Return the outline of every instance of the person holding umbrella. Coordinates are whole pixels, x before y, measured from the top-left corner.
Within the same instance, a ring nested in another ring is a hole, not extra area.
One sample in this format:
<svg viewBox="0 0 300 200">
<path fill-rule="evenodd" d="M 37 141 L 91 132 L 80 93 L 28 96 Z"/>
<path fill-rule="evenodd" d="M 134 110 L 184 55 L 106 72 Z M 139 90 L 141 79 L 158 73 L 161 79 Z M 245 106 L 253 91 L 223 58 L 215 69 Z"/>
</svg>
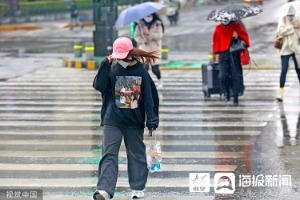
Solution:
<svg viewBox="0 0 300 200">
<path fill-rule="evenodd" d="M 249 17 L 255 16 L 263 12 L 258 6 L 250 4 L 237 3 L 228 5 L 223 8 L 216 10 L 212 10 L 206 19 L 209 20 L 221 22 L 221 24 L 217 25 L 214 32 L 213 37 L 213 41 L 212 48 L 215 55 L 215 62 L 219 63 L 220 67 L 220 79 L 221 87 L 226 98 L 225 100 L 229 102 L 232 95 L 234 98 L 234 106 L 238 106 L 238 96 L 243 94 L 245 88 L 243 82 L 243 75 L 240 56 L 241 56 L 241 52 L 250 46 L 249 36 L 245 28 L 241 24 L 241 19 Z M 235 48 L 238 47 L 234 44 L 238 44 L 239 48 Z"/>
<path fill-rule="evenodd" d="M 238 96 L 243 94 L 244 89 L 242 68 L 240 58 L 240 52 L 230 52 L 230 46 L 233 40 L 241 39 L 240 40 L 244 41 L 246 48 L 250 47 L 249 37 L 247 33 L 243 27 L 238 23 L 234 21 L 231 21 L 231 16 L 225 14 L 220 24 L 216 26 L 213 36 L 213 43 L 212 48 L 215 55 L 215 62 L 219 63 L 220 67 L 220 79 L 221 87 L 226 97 L 225 101 L 229 102 L 232 95 L 234 98 L 234 106 L 238 106 Z"/>
<path fill-rule="evenodd" d="M 154 13 L 140 20 L 139 22 L 135 23 L 135 31 L 134 38 L 137 43 L 139 48 L 145 51 L 150 51 L 148 52 L 154 51 L 159 52 L 160 59 L 162 54 L 161 50 L 162 46 L 162 41 L 164 30 L 164 25 L 162 21 L 156 13 Z M 156 76 L 158 80 L 158 87 L 162 87 L 163 85 L 161 78 L 161 73 L 159 67 L 160 62 L 161 64 L 161 59 L 157 60 L 153 63 L 151 63 L 152 67 L 152 71 Z M 148 71 L 149 69 L 149 64 L 145 66 Z"/>
<path fill-rule="evenodd" d="M 110 199 L 114 196 L 118 174 L 118 155 L 123 136 L 126 148 L 128 168 L 129 184 L 132 191 L 131 198 L 140 198 L 144 197 L 144 190 L 147 180 L 148 174 L 145 145 L 143 141 L 145 123 L 151 134 L 158 126 L 159 122 L 158 112 L 159 100 L 157 91 L 154 83 L 149 74 L 144 68 L 144 64 L 157 61 L 158 57 L 155 52 L 147 52 L 133 47 L 132 41 L 128 38 L 124 37 L 120 37 L 113 42 L 113 53 L 102 61 L 98 72 L 93 83 L 93 87 L 102 93 L 101 125 L 104 126 L 102 144 L 102 158 L 99 164 L 97 190 L 92 197 L 96 200 L 103 200 Z M 125 106 L 119 98 L 124 95 L 129 99 L 131 97 L 135 105 Z"/>
<path fill-rule="evenodd" d="M 288 9 L 287 14 L 279 19 L 277 31 L 277 35 L 278 35 L 283 38 L 283 41 L 282 46 L 280 50 L 281 60 L 281 65 L 280 86 L 279 93 L 276 98 L 279 102 L 283 101 L 283 96 L 284 88 L 286 80 L 286 76 L 288 71 L 290 57 L 294 60 L 295 70 L 297 74 L 299 82 L 300 82 L 300 69 L 299 67 L 300 63 L 297 63 L 295 53 L 299 47 L 299 37 L 298 33 L 300 27 L 299 18 L 295 16 L 296 12 L 296 9 L 292 6 L 291 5 Z"/>
</svg>

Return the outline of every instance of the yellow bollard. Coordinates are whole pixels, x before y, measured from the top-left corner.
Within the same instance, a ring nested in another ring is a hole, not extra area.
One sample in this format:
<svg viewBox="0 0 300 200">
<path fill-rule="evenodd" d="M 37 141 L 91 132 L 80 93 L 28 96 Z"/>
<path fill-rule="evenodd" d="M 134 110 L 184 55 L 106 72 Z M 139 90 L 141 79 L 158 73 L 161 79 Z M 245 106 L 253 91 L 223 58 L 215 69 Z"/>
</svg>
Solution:
<svg viewBox="0 0 300 200">
<path fill-rule="evenodd" d="M 94 58 L 94 44 L 92 43 L 87 43 L 85 47 L 85 50 L 86 60 L 93 60 Z"/>
<path fill-rule="evenodd" d="M 161 50 L 162 52 L 162 59 L 167 60 L 168 60 L 168 54 L 169 50 L 167 46 L 168 45 L 163 45 Z"/>
<path fill-rule="evenodd" d="M 72 68 L 73 62 L 70 58 L 67 63 L 67 67 L 70 68 Z"/>
<path fill-rule="evenodd" d="M 88 60 L 87 63 L 87 69 L 95 69 L 96 67 L 96 61 L 90 60 Z"/>
<path fill-rule="evenodd" d="M 209 60 L 212 64 L 214 61 L 214 55 L 211 51 L 209 54 Z"/>
<path fill-rule="evenodd" d="M 75 57 L 82 57 L 83 49 L 82 41 L 78 41 L 74 42 L 73 48 L 74 50 Z"/>
<path fill-rule="evenodd" d="M 80 60 L 76 60 L 75 63 L 75 68 L 82 68 L 82 61 Z"/>
</svg>

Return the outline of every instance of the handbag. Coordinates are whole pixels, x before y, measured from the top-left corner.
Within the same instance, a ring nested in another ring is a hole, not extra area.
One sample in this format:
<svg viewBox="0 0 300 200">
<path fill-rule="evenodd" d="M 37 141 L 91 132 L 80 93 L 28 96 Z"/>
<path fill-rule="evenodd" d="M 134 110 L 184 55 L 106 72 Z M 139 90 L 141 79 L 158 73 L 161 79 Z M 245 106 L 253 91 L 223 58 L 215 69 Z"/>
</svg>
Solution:
<svg viewBox="0 0 300 200">
<path fill-rule="evenodd" d="M 240 56 L 241 64 L 244 65 L 249 65 L 250 63 L 250 57 L 248 49 L 246 49 L 240 52 Z"/>
<path fill-rule="evenodd" d="M 149 134 L 151 138 L 149 142 L 149 143 L 146 144 L 146 152 L 147 164 L 147 168 L 148 168 L 150 173 L 157 172 L 161 172 L 162 170 L 161 165 L 162 161 L 162 157 L 161 146 L 159 141 L 156 141 L 156 137 L 153 141 L 152 132 L 151 130 L 151 134 Z"/>
<path fill-rule="evenodd" d="M 283 41 L 283 37 L 279 37 L 277 36 L 274 42 L 274 45 L 273 45 L 275 49 L 277 49 L 281 50 L 282 48 Z"/>
<path fill-rule="evenodd" d="M 230 47 L 230 51 L 231 53 L 245 50 L 246 48 L 245 42 L 242 40 L 238 38 L 237 39 L 233 39 L 231 42 Z"/>
</svg>

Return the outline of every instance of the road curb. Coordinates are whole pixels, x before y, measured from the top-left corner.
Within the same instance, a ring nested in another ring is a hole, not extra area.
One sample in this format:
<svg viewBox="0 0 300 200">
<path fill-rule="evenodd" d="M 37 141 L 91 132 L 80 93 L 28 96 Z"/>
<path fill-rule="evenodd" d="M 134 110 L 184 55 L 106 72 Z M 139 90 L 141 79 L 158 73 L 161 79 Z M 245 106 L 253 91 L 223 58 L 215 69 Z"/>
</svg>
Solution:
<svg viewBox="0 0 300 200">
<path fill-rule="evenodd" d="M 68 68 L 76 68 L 80 69 L 85 68 L 91 70 L 97 70 L 101 61 L 101 59 L 89 60 L 87 60 L 83 57 L 75 57 L 71 58 L 67 57 L 64 57 L 63 60 L 62 66 Z M 199 67 L 191 67 L 188 65 L 184 65 L 177 67 L 170 67 L 167 65 L 171 62 L 166 62 L 160 66 L 160 69 L 163 70 L 177 70 L 186 71 L 201 70 L 201 66 Z M 243 67 L 244 72 L 248 71 L 263 70 L 279 70 L 281 69 L 277 67 L 265 66 L 261 66 L 263 67 L 253 68 Z"/>
<path fill-rule="evenodd" d="M 94 25 L 92 21 L 87 21 L 89 22 L 83 22 L 81 23 L 85 26 L 93 26 Z M 70 23 L 68 23 L 64 25 L 63 24 L 62 28 L 69 28 L 70 27 Z M 80 27 L 75 23 L 73 23 L 73 27 Z"/>
<path fill-rule="evenodd" d="M 30 30 L 35 30 L 42 29 L 42 27 L 34 25 L 1 25 L 0 27 L 0 31 L 16 31 L 21 30 L 25 31 Z"/>
<path fill-rule="evenodd" d="M 85 68 L 91 70 L 98 69 L 98 65 L 97 61 L 93 60 L 86 60 L 82 58 L 70 58 L 64 57 L 63 60 L 62 66 L 64 67 L 71 68 L 79 68 L 77 69 Z"/>
</svg>

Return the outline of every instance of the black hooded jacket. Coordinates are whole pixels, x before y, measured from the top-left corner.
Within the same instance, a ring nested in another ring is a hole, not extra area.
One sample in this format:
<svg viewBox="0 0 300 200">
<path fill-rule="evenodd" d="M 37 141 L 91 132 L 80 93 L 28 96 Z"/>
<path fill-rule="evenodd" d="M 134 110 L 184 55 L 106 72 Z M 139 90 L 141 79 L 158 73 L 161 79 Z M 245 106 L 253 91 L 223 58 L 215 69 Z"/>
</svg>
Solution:
<svg viewBox="0 0 300 200">
<path fill-rule="evenodd" d="M 155 129 L 158 127 L 159 121 L 158 113 L 159 101 L 158 93 L 154 83 L 149 74 L 144 67 L 142 63 L 138 62 L 135 65 L 125 68 L 118 64 L 110 64 L 107 58 L 102 61 L 98 72 L 93 83 L 93 87 L 102 93 L 101 125 L 107 125 L 130 128 L 145 128 L 145 121 L 148 129 Z"/>
</svg>

